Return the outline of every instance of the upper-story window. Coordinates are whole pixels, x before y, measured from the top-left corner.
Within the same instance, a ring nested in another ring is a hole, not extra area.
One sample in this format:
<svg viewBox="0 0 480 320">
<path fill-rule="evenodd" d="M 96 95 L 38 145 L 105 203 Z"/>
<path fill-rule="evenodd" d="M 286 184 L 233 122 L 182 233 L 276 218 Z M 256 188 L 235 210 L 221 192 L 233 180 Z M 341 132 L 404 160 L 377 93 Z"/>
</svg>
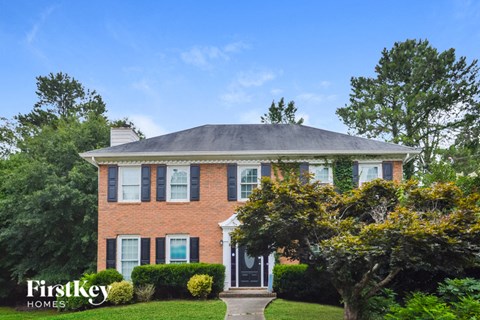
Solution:
<svg viewBox="0 0 480 320">
<path fill-rule="evenodd" d="M 140 185 L 141 171 L 141 167 L 137 166 L 123 166 L 119 168 L 119 174 L 120 180 L 119 187 L 119 195 L 120 201 L 140 201 Z"/>
<path fill-rule="evenodd" d="M 259 173 L 260 171 L 258 167 L 254 166 L 248 167 L 238 167 L 238 175 L 239 179 L 238 180 L 239 184 L 238 189 L 239 194 L 238 197 L 240 201 L 246 201 L 255 188 L 259 185 Z"/>
<path fill-rule="evenodd" d="M 176 166 L 174 167 L 168 167 L 167 181 L 168 181 L 167 191 L 168 197 L 168 201 L 189 201 L 189 168 L 188 166 Z"/>
<path fill-rule="evenodd" d="M 363 183 L 371 181 L 378 178 L 382 178 L 382 164 L 380 163 L 360 163 L 359 166 L 359 186 Z"/>
<path fill-rule="evenodd" d="M 333 184 L 333 171 L 331 167 L 330 166 L 320 165 L 311 165 L 310 167 L 309 165 L 309 170 L 312 175 L 313 179 L 313 181 L 317 181 L 322 184 Z"/>
</svg>

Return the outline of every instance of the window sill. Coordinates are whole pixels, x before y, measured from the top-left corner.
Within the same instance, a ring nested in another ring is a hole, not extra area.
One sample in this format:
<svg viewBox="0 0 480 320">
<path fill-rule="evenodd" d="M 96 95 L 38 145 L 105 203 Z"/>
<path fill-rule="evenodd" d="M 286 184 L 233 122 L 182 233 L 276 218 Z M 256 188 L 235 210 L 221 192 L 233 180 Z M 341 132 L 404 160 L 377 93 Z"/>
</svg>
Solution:
<svg viewBox="0 0 480 320">
<path fill-rule="evenodd" d="M 166 204 L 169 205 L 185 205 L 190 203 L 190 201 L 166 201 Z"/>
<path fill-rule="evenodd" d="M 143 202 L 139 201 L 118 201 L 117 204 L 124 205 L 139 205 Z"/>
</svg>

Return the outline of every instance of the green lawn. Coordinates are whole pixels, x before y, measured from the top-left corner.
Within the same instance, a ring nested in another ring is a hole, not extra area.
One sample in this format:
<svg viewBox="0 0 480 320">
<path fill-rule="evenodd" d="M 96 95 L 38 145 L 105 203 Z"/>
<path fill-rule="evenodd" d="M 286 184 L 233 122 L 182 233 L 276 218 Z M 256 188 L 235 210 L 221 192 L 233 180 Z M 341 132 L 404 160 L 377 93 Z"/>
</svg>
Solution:
<svg viewBox="0 0 480 320">
<path fill-rule="evenodd" d="M 64 314 L 53 311 L 20 312 L 9 308 L 0 308 L 0 319 L 4 320 L 31 319 L 40 319 L 45 320 L 50 319 L 57 320 L 80 319 L 117 319 L 121 320 L 152 319 L 172 320 L 187 319 L 202 319 L 211 320 L 216 319 L 220 320 L 224 319 L 226 311 L 226 306 L 221 300 L 199 301 L 195 301 L 174 300 L 172 301 L 160 301 L 145 303 L 141 303 L 119 307 L 108 307 L 79 312 L 69 313 Z"/>
<path fill-rule="evenodd" d="M 338 307 L 329 306 L 312 303 L 296 302 L 279 299 L 275 299 L 265 310 L 265 316 L 267 320 L 316 320 L 320 319 L 325 320 L 343 320 L 343 309 Z"/>
</svg>

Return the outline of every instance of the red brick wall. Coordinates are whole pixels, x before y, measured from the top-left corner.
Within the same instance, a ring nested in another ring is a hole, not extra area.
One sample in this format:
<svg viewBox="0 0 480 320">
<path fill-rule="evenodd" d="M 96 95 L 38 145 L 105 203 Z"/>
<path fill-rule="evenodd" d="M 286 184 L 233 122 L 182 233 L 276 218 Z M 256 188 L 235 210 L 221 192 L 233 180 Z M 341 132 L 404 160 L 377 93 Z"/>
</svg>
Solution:
<svg viewBox="0 0 480 320">
<path fill-rule="evenodd" d="M 200 237 L 200 261 L 210 263 L 223 263 L 222 247 L 220 243 L 222 236 L 222 231 L 218 224 L 229 218 L 235 211 L 235 207 L 242 204 L 239 202 L 227 201 L 227 164 L 202 164 L 200 171 L 200 201 L 195 201 L 182 203 L 156 202 L 156 165 L 151 165 L 151 201 L 134 203 L 107 202 L 107 165 L 100 166 L 99 188 L 98 239 L 98 271 L 106 268 L 106 239 L 129 234 L 151 238 L 151 263 L 155 263 L 155 238 L 175 233 L 186 233 L 193 237 Z"/>
<path fill-rule="evenodd" d="M 219 242 L 222 238 L 222 231 L 218 224 L 231 216 L 242 202 L 235 202 L 227 201 L 227 164 L 202 164 L 200 171 L 200 201 L 195 201 L 182 203 L 174 202 L 156 202 L 156 165 L 151 165 L 151 201 L 134 203 L 107 202 L 107 165 L 100 165 L 99 188 L 98 231 L 98 271 L 106 268 L 106 238 L 115 238 L 119 235 L 136 235 L 151 238 L 151 263 L 155 263 L 155 237 L 164 237 L 168 234 L 179 233 L 186 233 L 193 237 L 200 237 L 200 262 L 223 263 L 222 247 Z M 402 161 L 394 161 L 393 170 L 394 181 L 401 181 L 403 176 L 402 167 Z M 285 259 L 281 263 L 296 263 Z"/>
<path fill-rule="evenodd" d="M 394 161 L 393 164 L 393 180 L 399 182 L 401 182 L 403 179 L 403 162 L 401 161 Z"/>
</svg>

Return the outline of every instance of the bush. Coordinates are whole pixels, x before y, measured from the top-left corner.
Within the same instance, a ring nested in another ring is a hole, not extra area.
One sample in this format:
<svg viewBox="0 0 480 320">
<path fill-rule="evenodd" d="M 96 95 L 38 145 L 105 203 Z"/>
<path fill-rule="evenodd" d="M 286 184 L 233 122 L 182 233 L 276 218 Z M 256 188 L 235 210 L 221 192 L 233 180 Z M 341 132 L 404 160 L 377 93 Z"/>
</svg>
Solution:
<svg viewBox="0 0 480 320">
<path fill-rule="evenodd" d="M 327 273 L 321 270 L 312 267 L 308 267 L 306 264 L 290 265 L 278 265 L 280 264 L 274 266 L 273 272 L 274 276 L 273 281 L 273 288 L 279 298 L 302 301 L 322 303 L 326 304 L 339 305 L 340 297 L 338 293 L 331 283 Z"/>
<path fill-rule="evenodd" d="M 144 284 L 146 285 L 141 285 L 137 287 L 135 287 L 135 293 L 137 301 L 142 302 L 147 302 L 151 300 L 155 292 L 155 286 L 152 284 Z"/>
<path fill-rule="evenodd" d="M 396 300 L 396 294 L 393 290 L 389 289 L 383 289 L 380 293 L 368 299 L 367 303 L 363 306 L 362 311 L 362 315 L 367 315 L 369 320 L 383 320 L 386 314 L 393 308 L 399 306 Z"/>
<path fill-rule="evenodd" d="M 438 290 L 439 293 L 445 301 L 450 302 L 458 302 L 462 298 L 466 297 L 470 297 L 477 300 L 480 300 L 480 280 L 475 279 L 471 278 L 465 278 L 461 279 L 447 279 L 439 285 Z"/>
<path fill-rule="evenodd" d="M 92 280 L 92 284 L 95 285 L 102 286 L 106 286 L 111 284 L 115 282 L 120 282 L 124 279 L 122 275 L 115 269 L 106 269 L 95 274 L 95 275 Z"/>
<path fill-rule="evenodd" d="M 119 282 L 123 280 L 123 276 L 115 269 L 108 269 L 95 273 L 88 273 L 83 275 L 79 280 L 83 282 L 84 281 L 88 282 L 83 286 L 87 292 L 89 288 L 93 285 L 102 286 L 106 286 L 110 285 L 115 282 Z M 78 310 L 83 310 L 92 307 L 88 301 L 89 297 L 58 297 L 56 301 L 63 301 L 65 304 L 65 308 L 62 310 L 69 310 L 73 311 Z M 100 294 L 100 295 L 93 299 L 97 303 L 103 300 L 104 297 Z M 73 284 L 71 281 L 70 286 L 71 292 L 73 292 Z"/>
<path fill-rule="evenodd" d="M 458 319 L 447 304 L 437 297 L 433 295 L 426 295 L 422 293 L 414 293 L 412 297 L 407 301 L 405 307 L 393 307 L 391 312 L 385 316 L 385 319 L 394 320 L 409 320 L 413 319 L 432 320 L 454 320 Z"/>
<path fill-rule="evenodd" d="M 480 319 L 480 300 L 470 297 L 461 297 L 459 301 L 452 303 L 452 308 L 457 316 L 458 320 L 476 320 Z"/>
<path fill-rule="evenodd" d="M 206 299 L 209 293 L 212 291 L 213 277 L 208 275 L 202 275 L 195 275 L 191 277 L 187 284 L 187 287 L 192 296 L 201 298 L 202 299 Z"/>
<path fill-rule="evenodd" d="M 108 294 L 108 301 L 109 301 L 116 305 L 121 304 L 125 304 L 131 302 L 133 298 L 133 284 L 130 282 L 126 281 L 122 281 L 120 282 L 115 282 L 111 284 L 111 288 Z"/>
<path fill-rule="evenodd" d="M 196 274 L 205 274 L 213 277 L 212 291 L 208 297 L 216 297 L 223 290 L 225 277 L 225 266 L 221 264 L 192 263 L 188 264 L 170 264 L 148 265 L 139 266 L 135 267 L 132 273 L 132 280 L 136 288 L 142 285 L 151 284 L 155 285 L 155 298 L 187 298 L 191 296 L 187 289 L 187 284 L 191 277 Z"/>
<path fill-rule="evenodd" d="M 84 310 L 91 306 L 88 300 L 91 297 L 82 297 L 84 296 L 76 297 L 72 296 L 70 297 L 65 296 L 61 297 L 57 297 L 57 301 L 59 306 L 63 305 L 66 307 L 58 309 L 67 311 L 71 311 Z M 96 274 L 92 273 L 93 274 L 85 274 L 78 280 L 82 281 L 87 281 L 87 283 L 83 286 L 87 292 L 92 285 L 95 280 L 94 279 Z M 73 282 L 70 282 L 70 292 L 73 292 L 74 285 Z"/>
</svg>

